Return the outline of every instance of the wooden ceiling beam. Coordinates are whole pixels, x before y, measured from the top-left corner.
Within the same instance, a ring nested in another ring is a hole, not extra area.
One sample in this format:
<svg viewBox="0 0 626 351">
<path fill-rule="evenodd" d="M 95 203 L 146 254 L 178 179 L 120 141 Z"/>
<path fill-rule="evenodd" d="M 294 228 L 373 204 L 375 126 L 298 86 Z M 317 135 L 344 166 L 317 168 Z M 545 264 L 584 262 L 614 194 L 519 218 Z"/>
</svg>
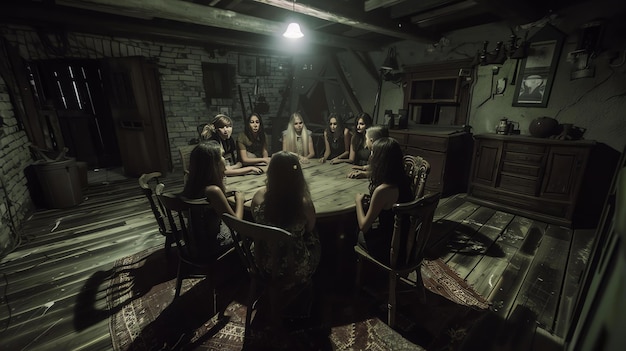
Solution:
<svg viewBox="0 0 626 351">
<path fill-rule="evenodd" d="M 273 6 L 308 16 L 348 26 L 405 40 L 420 42 L 430 42 L 438 40 L 439 36 L 435 35 L 409 23 L 401 23 L 379 18 L 374 22 L 372 19 L 364 20 L 354 15 L 350 16 L 339 14 L 337 11 L 333 12 L 325 11 L 314 7 L 289 0 L 253 0 L 256 2 Z"/>
<path fill-rule="evenodd" d="M 143 19 L 158 18 L 187 23 L 222 28 L 234 31 L 250 33 L 279 38 L 284 29 L 284 23 L 276 22 L 231 11 L 180 0 L 155 1 L 137 0 L 56 0 L 57 4 L 69 7 L 114 14 Z M 343 37 L 319 32 L 309 31 L 307 37 L 307 41 L 313 44 L 327 46 L 344 49 L 349 48 L 366 51 L 378 49 L 378 45 L 367 41 Z"/>
</svg>

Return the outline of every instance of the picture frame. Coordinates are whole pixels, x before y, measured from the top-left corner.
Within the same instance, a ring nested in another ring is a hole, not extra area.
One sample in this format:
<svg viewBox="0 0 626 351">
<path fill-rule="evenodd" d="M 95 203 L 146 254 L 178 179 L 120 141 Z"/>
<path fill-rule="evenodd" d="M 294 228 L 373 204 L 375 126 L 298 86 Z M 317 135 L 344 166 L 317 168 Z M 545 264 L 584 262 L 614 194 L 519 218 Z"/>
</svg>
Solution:
<svg viewBox="0 0 626 351">
<path fill-rule="evenodd" d="M 244 76 L 257 76 L 257 57 L 249 55 L 244 55 L 240 54 L 238 57 L 238 69 L 239 75 Z"/>
<path fill-rule="evenodd" d="M 260 56 L 257 59 L 257 76 L 270 76 L 271 74 L 271 64 L 270 57 L 266 57 Z"/>
<path fill-rule="evenodd" d="M 519 107 L 547 107 L 559 59 L 563 44 L 564 34 L 552 26 L 548 24 L 534 35 L 529 41 L 528 56 L 524 58 L 517 73 L 518 80 L 516 86 L 512 105 Z"/>
</svg>

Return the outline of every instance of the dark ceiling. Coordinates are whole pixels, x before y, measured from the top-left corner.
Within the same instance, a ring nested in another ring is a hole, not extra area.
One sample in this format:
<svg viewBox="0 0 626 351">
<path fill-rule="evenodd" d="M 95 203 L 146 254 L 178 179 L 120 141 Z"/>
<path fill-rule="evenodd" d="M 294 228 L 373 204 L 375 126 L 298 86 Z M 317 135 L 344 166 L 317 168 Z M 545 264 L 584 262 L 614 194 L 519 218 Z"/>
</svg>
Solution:
<svg viewBox="0 0 626 351">
<path fill-rule="evenodd" d="M 5 0 L 0 18 L 4 22 L 35 25 L 45 30 L 66 30 L 197 45 L 207 47 L 222 47 L 253 51 L 281 51 L 281 34 L 292 19 L 300 22 L 307 42 L 317 49 L 368 51 L 377 50 L 402 39 L 433 44 L 448 32 L 483 24 L 503 21 L 513 26 L 538 20 L 562 8 L 585 0 L 333 0 L 304 0 L 294 2 L 290 0 L 10 0 Z"/>
</svg>

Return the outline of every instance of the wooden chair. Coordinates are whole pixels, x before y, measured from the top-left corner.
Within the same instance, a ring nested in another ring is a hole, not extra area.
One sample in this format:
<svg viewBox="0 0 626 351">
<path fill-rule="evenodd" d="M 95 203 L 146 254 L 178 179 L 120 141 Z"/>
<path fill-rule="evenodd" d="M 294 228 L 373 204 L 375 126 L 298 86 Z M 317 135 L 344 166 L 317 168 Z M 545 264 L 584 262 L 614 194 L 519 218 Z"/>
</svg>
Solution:
<svg viewBox="0 0 626 351">
<path fill-rule="evenodd" d="M 165 209 L 156 196 L 155 189 L 159 182 L 159 178 L 163 175 L 159 172 L 151 172 L 153 173 L 142 174 L 138 180 L 139 185 L 143 193 L 147 198 L 161 234 L 165 237 L 165 249 L 168 254 L 174 240 L 172 228 L 166 220 Z"/>
<path fill-rule="evenodd" d="M 187 145 L 179 147 L 178 149 L 181 162 L 181 166 L 183 171 L 184 181 L 185 182 L 182 184 L 186 183 L 189 171 L 190 154 L 197 145 L 198 144 L 195 144 L 191 145 Z"/>
<path fill-rule="evenodd" d="M 406 174 L 408 175 L 411 181 L 411 189 L 414 195 L 414 199 L 417 199 L 423 196 L 425 191 L 425 186 L 430 170 L 430 163 L 423 158 L 419 156 L 405 155 L 403 159 L 404 161 L 404 166 Z"/>
<path fill-rule="evenodd" d="M 282 308 L 288 305 L 291 301 L 284 296 L 281 292 L 285 282 L 278 274 L 282 256 L 286 258 L 288 267 L 294 260 L 293 250 L 284 249 L 292 239 L 292 234 L 280 228 L 256 223 L 240 219 L 230 214 L 223 214 L 222 219 L 231 230 L 236 250 L 250 277 L 250 284 L 245 325 L 245 339 L 250 335 L 250 326 L 258 308 L 257 303 L 262 296 L 269 297 L 270 322 L 279 323 L 282 315 Z M 269 263 L 272 273 L 271 275 L 261 268 L 255 258 L 253 246 L 258 251 L 260 247 L 258 243 L 262 241 L 268 244 L 269 252 L 264 252 L 263 256 L 272 259 Z M 281 247 L 278 242 L 288 243 Z M 297 292 L 290 296 L 294 298 Z"/>
<path fill-rule="evenodd" d="M 423 259 L 424 249 L 429 236 L 433 218 L 441 193 L 433 193 L 406 203 L 395 204 L 392 208 L 395 214 L 394 226 L 390 252 L 389 261 L 382 261 L 370 255 L 365 249 L 358 245 L 354 247 L 357 257 L 357 287 L 360 287 L 360 278 L 363 260 L 367 260 L 373 263 L 376 268 L 382 269 L 388 272 L 388 325 L 394 328 L 396 312 L 396 290 L 399 277 L 406 277 L 409 273 L 416 271 L 417 277 L 414 287 L 423 289 L 420 268 Z M 406 260 L 399 261 L 399 253 L 404 249 Z"/>
<path fill-rule="evenodd" d="M 217 312 L 216 300 L 215 273 L 214 274 L 216 264 L 230 253 L 235 250 L 231 247 L 224 252 L 202 252 L 197 245 L 193 235 L 194 231 L 193 224 L 195 221 L 192 215 L 196 206 L 200 211 L 201 207 L 211 206 L 206 200 L 185 200 L 175 195 L 163 192 L 163 185 L 159 184 L 156 190 L 158 198 L 164 206 L 168 220 L 174 231 L 174 237 L 179 257 L 179 261 L 175 294 L 174 299 L 180 295 L 183 280 L 190 278 L 206 278 L 213 293 L 213 313 Z"/>
</svg>

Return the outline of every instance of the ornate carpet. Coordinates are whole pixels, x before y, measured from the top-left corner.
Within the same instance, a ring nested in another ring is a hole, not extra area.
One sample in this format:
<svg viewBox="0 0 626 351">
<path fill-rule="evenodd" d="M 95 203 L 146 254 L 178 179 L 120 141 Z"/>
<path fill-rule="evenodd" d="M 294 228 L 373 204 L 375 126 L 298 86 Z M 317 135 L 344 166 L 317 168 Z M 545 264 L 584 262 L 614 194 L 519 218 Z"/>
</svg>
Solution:
<svg viewBox="0 0 626 351">
<path fill-rule="evenodd" d="M 225 280 L 217 282 L 228 287 L 218 297 L 218 309 L 223 310 L 223 315 L 212 315 L 211 291 L 203 279 L 184 281 L 181 296 L 174 301 L 177 259 L 174 252 L 167 258 L 161 248 L 153 248 L 117 261 L 107 289 L 107 302 L 110 315 L 110 329 L 113 347 L 116 351 L 139 350 L 216 350 L 225 351 L 242 349 L 246 308 L 242 298 L 247 293 L 247 285 L 240 283 L 246 279 L 228 280 L 228 267 L 224 271 Z M 423 345 L 432 350 L 446 348 L 463 336 L 463 329 L 488 308 L 487 301 L 475 292 L 441 261 L 426 261 L 422 270 L 425 287 L 436 295 L 439 300 L 428 299 L 431 307 L 420 310 L 422 317 L 430 319 L 429 326 L 424 328 L 411 318 L 400 313 L 398 317 L 398 328 L 392 330 L 380 319 L 385 320 L 384 313 L 374 314 L 361 314 L 357 317 L 339 318 L 337 322 L 324 326 L 292 327 L 290 346 L 284 349 L 313 350 L 424 350 Z M 256 333 L 251 336 L 257 340 L 255 349 L 278 349 L 285 345 L 279 340 L 264 340 L 262 333 Z M 422 337 L 412 337 L 412 333 L 422 334 Z M 234 254 L 233 266 L 239 262 Z M 433 337 L 423 338 L 424 333 Z"/>
</svg>

